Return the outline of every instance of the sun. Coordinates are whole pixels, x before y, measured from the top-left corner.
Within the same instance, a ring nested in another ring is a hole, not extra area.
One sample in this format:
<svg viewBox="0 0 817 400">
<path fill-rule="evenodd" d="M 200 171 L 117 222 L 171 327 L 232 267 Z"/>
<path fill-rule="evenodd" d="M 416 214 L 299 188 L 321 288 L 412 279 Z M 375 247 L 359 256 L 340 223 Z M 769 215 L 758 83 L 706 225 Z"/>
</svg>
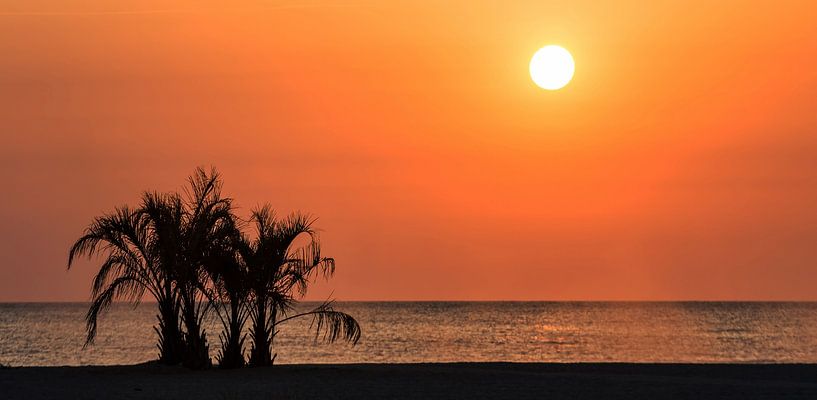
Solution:
<svg viewBox="0 0 817 400">
<path fill-rule="evenodd" d="M 562 88 L 570 82 L 574 74 L 575 67 L 572 55 L 565 48 L 555 45 L 548 45 L 538 50 L 533 56 L 530 62 L 530 74 L 532 79 L 536 85 L 544 89 L 551 90 L 556 90 Z"/>
</svg>

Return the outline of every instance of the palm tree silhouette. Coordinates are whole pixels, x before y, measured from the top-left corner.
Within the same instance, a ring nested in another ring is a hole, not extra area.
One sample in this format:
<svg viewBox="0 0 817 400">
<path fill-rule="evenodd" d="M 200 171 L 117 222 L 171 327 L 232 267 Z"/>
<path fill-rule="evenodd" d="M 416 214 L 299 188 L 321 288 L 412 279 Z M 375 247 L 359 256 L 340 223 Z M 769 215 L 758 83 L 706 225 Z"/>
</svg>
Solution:
<svg viewBox="0 0 817 400">
<path fill-rule="evenodd" d="M 250 293 L 251 346 L 249 364 L 253 366 L 271 366 L 276 355 L 272 352 L 274 338 L 278 331 L 278 325 L 296 318 L 312 317 L 317 337 L 332 343 L 340 338 L 356 344 L 361 333 L 359 323 L 350 315 L 334 310 L 331 300 L 308 312 L 291 315 L 296 299 L 305 295 L 311 278 L 320 272 L 328 279 L 335 271 L 335 259 L 321 256 L 319 238 L 312 226 L 315 220 L 306 215 L 297 213 L 278 220 L 270 206 L 266 205 L 252 212 L 251 221 L 255 228 L 255 240 L 249 240 L 244 236 L 237 249 L 247 269 L 247 281 Z M 308 237 L 308 243 L 299 247 L 294 246 L 295 240 L 303 236 Z"/>
<path fill-rule="evenodd" d="M 221 347 L 217 356 L 219 367 L 224 368 L 237 368 L 245 365 L 244 350 L 244 345 L 246 337 L 244 330 L 249 315 L 248 300 L 247 271 L 235 250 L 241 234 L 239 228 L 234 225 L 232 234 L 211 245 L 206 256 L 205 264 L 208 277 L 210 281 L 205 293 L 206 293 L 221 324 L 223 330 L 220 336 Z"/>
<path fill-rule="evenodd" d="M 85 347 L 93 342 L 97 331 L 98 318 L 115 300 L 120 299 L 138 304 L 147 292 L 156 300 L 159 311 L 157 315 L 159 326 L 154 328 L 159 337 L 159 361 L 165 364 L 176 364 L 182 361 L 184 346 L 178 318 L 179 314 L 178 292 L 174 288 L 173 271 L 160 261 L 159 248 L 151 222 L 145 215 L 126 207 L 120 207 L 110 214 L 99 217 L 86 229 L 84 235 L 76 241 L 69 251 L 68 268 L 70 269 L 77 256 L 85 255 L 91 259 L 96 253 L 105 253 L 105 258 L 92 283 L 92 303 L 86 315 L 87 337 Z"/>
<path fill-rule="evenodd" d="M 189 188 L 185 189 L 185 197 L 175 193 L 162 195 L 146 194 L 143 201 L 142 212 L 155 221 L 155 232 L 161 243 L 160 248 L 163 262 L 167 263 L 173 272 L 175 287 L 179 294 L 181 319 L 185 327 L 184 337 L 186 346 L 184 365 L 193 368 L 205 368 L 211 365 L 206 335 L 203 325 L 205 319 L 213 304 L 212 298 L 207 295 L 210 291 L 207 287 L 207 270 L 212 268 L 206 264 L 214 260 L 208 256 L 216 245 L 234 236 L 234 218 L 231 207 L 232 200 L 221 196 L 222 181 L 218 172 L 213 168 L 209 173 L 198 167 L 188 180 Z"/>
<path fill-rule="evenodd" d="M 167 364 L 182 364 L 192 368 L 206 368 L 212 366 L 204 323 L 211 310 L 219 317 L 223 330 L 220 335 L 221 347 L 217 356 L 220 366 L 228 368 L 244 366 L 245 325 L 251 321 L 249 364 L 255 366 L 271 365 L 275 357 L 272 351 L 273 341 L 279 325 L 296 318 L 312 317 L 317 339 L 333 342 L 339 338 L 356 344 L 361 334 L 360 325 L 349 315 L 335 310 L 330 300 L 310 311 L 292 315 L 296 300 L 305 295 L 310 281 L 315 275 L 331 276 L 335 268 L 334 259 L 321 256 L 319 237 L 312 227 L 315 219 L 297 213 L 278 220 L 268 205 L 253 211 L 250 220 L 256 231 L 253 240 L 242 234 L 242 221 L 233 214 L 232 199 L 221 196 L 222 181 L 217 171 L 197 168 L 183 194 L 175 193 L 143 192 L 139 208 L 119 207 L 112 213 L 96 218 L 69 251 L 68 269 L 81 254 L 91 258 L 98 254 L 106 256 L 92 284 L 92 303 L 86 316 L 87 337 L 85 345 L 92 343 L 97 331 L 98 317 L 116 300 L 125 300 L 137 304 L 149 293 L 158 303 L 158 327 L 153 327 L 159 337 L 160 362 Z M 302 237 L 308 238 L 306 245 L 295 246 L 296 240 Z"/>
</svg>

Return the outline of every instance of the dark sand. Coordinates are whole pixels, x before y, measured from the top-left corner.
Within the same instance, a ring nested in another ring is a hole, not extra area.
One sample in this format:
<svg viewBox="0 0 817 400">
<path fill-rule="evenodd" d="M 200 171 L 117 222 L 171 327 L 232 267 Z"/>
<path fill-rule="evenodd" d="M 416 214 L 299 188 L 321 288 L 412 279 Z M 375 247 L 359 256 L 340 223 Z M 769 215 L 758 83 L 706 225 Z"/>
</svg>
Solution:
<svg viewBox="0 0 817 400">
<path fill-rule="evenodd" d="M 0 399 L 270 399 L 559 399 L 817 399 L 817 365 L 786 365 L 566 364 L 464 363 L 447 364 L 359 364 L 337 365 L 284 365 L 259 369 L 191 371 L 182 368 L 153 365 L 98 367 L 33 367 L 0 369 Z"/>
</svg>

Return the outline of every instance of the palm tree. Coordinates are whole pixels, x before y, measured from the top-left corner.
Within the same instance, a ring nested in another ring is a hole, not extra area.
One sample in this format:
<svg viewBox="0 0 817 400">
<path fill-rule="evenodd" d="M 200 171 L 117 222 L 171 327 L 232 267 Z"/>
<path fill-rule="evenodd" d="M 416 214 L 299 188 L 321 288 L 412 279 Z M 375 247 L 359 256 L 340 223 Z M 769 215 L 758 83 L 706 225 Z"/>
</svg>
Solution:
<svg viewBox="0 0 817 400">
<path fill-rule="evenodd" d="M 187 248 L 187 212 L 184 202 L 178 194 L 145 192 L 142 199 L 142 207 L 136 212 L 149 223 L 150 232 L 156 245 L 159 263 L 167 270 L 179 303 L 179 313 L 185 329 L 182 334 L 184 346 L 183 365 L 193 368 L 207 368 L 210 363 L 206 337 L 200 325 L 206 311 L 197 296 L 200 283 L 198 269 L 190 264 Z"/>
<path fill-rule="evenodd" d="M 203 324 L 209 312 L 215 310 L 223 328 L 218 359 L 221 367 L 239 367 L 244 365 L 245 324 L 251 320 L 250 338 L 252 342 L 249 361 L 251 365 L 271 365 L 275 357 L 272 351 L 273 341 L 279 325 L 296 318 L 312 317 L 317 339 L 333 342 L 340 339 L 355 343 L 360 339 L 360 327 L 353 317 L 334 309 L 331 300 L 306 313 L 292 314 L 296 300 L 305 294 L 311 278 L 321 273 L 327 278 L 334 274 L 334 259 L 321 256 L 319 236 L 312 228 L 315 219 L 297 213 L 277 220 L 268 205 L 254 211 L 251 218 L 257 235 L 251 240 L 241 233 L 240 221 L 232 212 L 232 200 L 221 196 L 222 181 L 217 171 L 198 168 L 189 178 L 185 194 L 144 192 L 139 208 L 120 207 L 113 213 L 96 218 L 70 250 L 68 264 L 70 270 L 76 257 L 83 255 L 91 258 L 100 253 L 106 256 L 92 284 L 92 304 L 86 316 L 87 337 L 86 346 L 94 341 L 99 317 L 117 298 L 138 304 L 147 293 L 156 300 L 159 308 L 157 333 L 159 338 L 160 361 L 167 364 L 182 363 L 191 368 L 205 368 L 211 366 L 206 334 Z M 308 237 L 308 243 L 300 247 L 293 245 L 299 237 Z"/>
<path fill-rule="evenodd" d="M 220 368 L 237 368 L 245 365 L 244 346 L 246 336 L 244 328 L 249 317 L 248 301 L 247 270 L 240 261 L 235 245 L 241 241 L 240 221 L 237 217 L 233 216 L 220 227 L 221 232 L 215 235 L 214 241 L 206 248 L 202 264 L 204 268 L 207 282 L 202 289 L 221 323 L 223 330 L 220 335 L 221 347 L 216 357 Z"/>
<path fill-rule="evenodd" d="M 185 327 L 184 338 L 186 349 L 183 363 L 190 368 L 205 368 L 211 366 L 206 334 L 203 323 L 213 303 L 208 295 L 213 289 L 207 287 L 208 262 L 212 262 L 212 248 L 235 236 L 234 217 L 231 210 L 231 199 L 221 197 L 222 182 L 217 171 L 212 168 L 209 174 L 200 167 L 188 179 L 190 188 L 185 190 L 186 198 L 176 193 L 167 194 L 145 193 L 140 213 L 152 221 L 153 232 L 160 244 L 160 260 L 172 273 L 172 277 L 180 302 L 181 319 Z"/>
<path fill-rule="evenodd" d="M 150 220 L 140 213 L 122 206 L 114 212 L 97 218 L 85 231 L 84 235 L 76 241 L 69 251 L 68 268 L 72 266 L 76 257 L 84 255 L 91 259 L 98 253 L 104 254 L 105 258 L 93 281 L 92 290 L 92 303 L 86 317 L 87 336 L 85 346 L 92 344 L 97 331 L 98 318 L 115 300 L 122 299 L 138 304 L 147 292 L 156 300 L 159 310 L 157 315 L 159 327 L 153 327 L 158 335 L 159 361 L 165 364 L 178 364 L 182 359 L 184 345 L 178 319 L 179 311 L 178 297 L 173 283 L 172 272 L 160 259 L 159 244 L 155 239 Z"/>
<path fill-rule="evenodd" d="M 206 292 L 221 323 L 223 330 L 220 336 L 221 348 L 217 356 L 217 360 L 220 368 L 237 368 L 245 365 L 244 350 L 244 345 L 246 337 L 244 330 L 249 314 L 248 301 L 248 289 L 246 283 L 246 270 L 238 259 L 232 243 L 226 242 L 212 246 L 205 263 L 210 281 Z M 235 234 L 240 235 L 237 229 Z"/>
<path fill-rule="evenodd" d="M 250 240 L 245 237 L 238 243 L 237 250 L 246 267 L 249 292 L 251 329 L 250 336 L 252 343 L 249 363 L 253 366 L 267 366 L 273 363 L 275 356 L 272 350 L 274 338 L 278 331 L 278 325 L 297 318 L 312 317 L 317 339 L 321 338 L 330 343 L 340 339 L 354 343 L 358 341 L 361 333 L 359 323 L 350 315 L 334 310 L 331 302 L 326 302 L 308 312 L 290 315 L 297 299 L 305 294 L 310 280 L 316 273 L 322 273 L 327 278 L 333 274 L 335 267 L 334 259 L 321 256 L 319 237 L 312 227 L 314 219 L 302 214 L 293 214 L 283 219 L 277 219 L 269 206 L 266 205 L 252 212 L 251 221 L 255 227 L 256 239 Z M 300 247 L 294 247 L 295 240 L 303 236 L 308 237 L 308 243 Z"/>
</svg>

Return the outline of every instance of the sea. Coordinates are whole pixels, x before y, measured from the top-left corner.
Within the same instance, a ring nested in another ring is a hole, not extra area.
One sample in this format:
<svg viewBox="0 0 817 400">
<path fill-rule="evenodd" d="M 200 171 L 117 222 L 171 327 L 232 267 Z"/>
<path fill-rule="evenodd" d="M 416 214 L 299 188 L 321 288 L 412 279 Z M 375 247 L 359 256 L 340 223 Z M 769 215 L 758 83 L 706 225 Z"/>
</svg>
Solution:
<svg viewBox="0 0 817 400">
<path fill-rule="evenodd" d="M 630 362 L 673 363 L 817 363 L 817 303 L 791 302 L 341 302 L 335 307 L 356 317 L 362 328 L 362 339 L 354 346 L 344 343 L 326 344 L 316 340 L 309 319 L 292 321 L 281 326 L 274 350 L 277 354 L 276 363 L 385 363 L 505 361 L 510 362 Z M 84 316 L 88 305 L 83 303 L 0 303 L 0 365 L 13 366 L 113 365 L 143 363 L 157 358 L 155 304 L 143 303 L 136 308 L 127 304 L 115 304 L 100 322 L 98 336 L 94 344 L 84 347 L 85 331 Z M 211 353 L 215 356 L 218 345 L 218 324 L 213 319 L 207 330 Z M 299 306 L 306 309 L 317 304 L 304 303 Z"/>
</svg>

